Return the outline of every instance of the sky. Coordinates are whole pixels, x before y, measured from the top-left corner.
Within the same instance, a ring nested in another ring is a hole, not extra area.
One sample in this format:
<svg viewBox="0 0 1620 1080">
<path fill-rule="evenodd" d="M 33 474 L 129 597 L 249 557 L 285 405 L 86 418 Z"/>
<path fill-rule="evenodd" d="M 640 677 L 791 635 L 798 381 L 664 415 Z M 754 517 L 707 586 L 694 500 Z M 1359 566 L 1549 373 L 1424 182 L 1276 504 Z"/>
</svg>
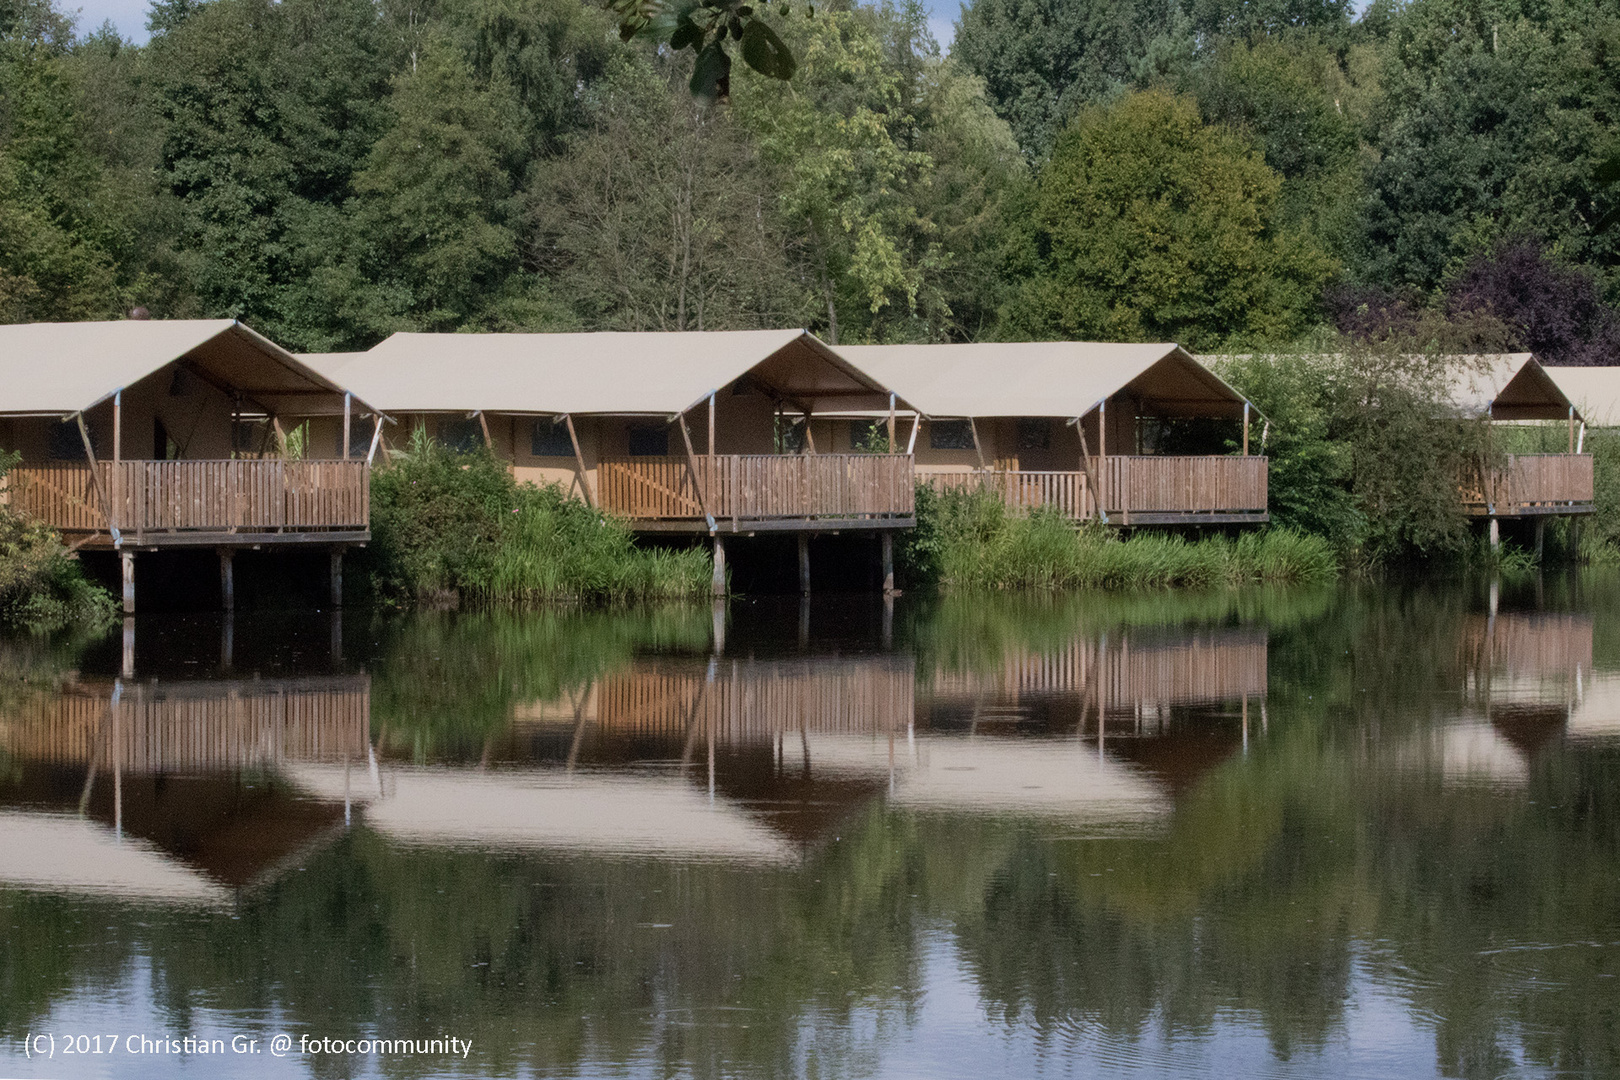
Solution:
<svg viewBox="0 0 1620 1080">
<path fill-rule="evenodd" d="M 78 26 L 80 33 L 92 31 L 108 19 L 114 24 L 122 37 L 143 43 L 147 40 L 146 15 L 150 0 L 80 0 Z M 928 0 L 930 29 L 943 48 L 948 48 L 954 33 L 954 24 L 960 13 L 960 0 Z M 73 0 L 66 0 L 60 6 L 72 11 Z"/>
</svg>

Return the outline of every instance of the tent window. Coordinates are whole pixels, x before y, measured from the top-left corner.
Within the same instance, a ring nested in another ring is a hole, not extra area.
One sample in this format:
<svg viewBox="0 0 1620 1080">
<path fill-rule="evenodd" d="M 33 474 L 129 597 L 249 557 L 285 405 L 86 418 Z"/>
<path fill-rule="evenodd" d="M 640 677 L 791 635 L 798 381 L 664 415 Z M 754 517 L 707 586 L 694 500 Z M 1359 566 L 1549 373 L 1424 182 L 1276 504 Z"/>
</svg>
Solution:
<svg viewBox="0 0 1620 1080">
<path fill-rule="evenodd" d="M 882 420 L 855 420 L 850 422 L 850 448 L 856 451 L 867 451 L 877 447 L 887 447 L 887 422 Z"/>
<path fill-rule="evenodd" d="M 369 452 L 377 421 L 375 417 L 365 418 L 353 417 L 350 422 L 349 457 L 353 459 L 364 459 Z M 340 442 L 342 437 L 341 432 L 338 437 Z"/>
<path fill-rule="evenodd" d="M 52 425 L 49 435 L 48 453 L 51 460 L 83 460 L 85 456 L 84 445 L 75 420 L 69 420 Z"/>
<path fill-rule="evenodd" d="M 668 425 L 644 425 L 631 425 L 628 429 L 628 451 L 631 456 L 668 456 L 670 440 Z"/>
<path fill-rule="evenodd" d="M 531 432 L 531 456 L 572 457 L 574 452 L 573 445 L 566 422 L 561 420 L 549 418 L 539 418 L 534 421 Z"/>
<path fill-rule="evenodd" d="M 483 444 L 482 430 L 476 418 L 456 417 L 439 418 L 437 426 L 437 441 L 446 448 L 457 453 L 471 453 Z"/>
<path fill-rule="evenodd" d="M 937 450 L 972 450 L 975 445 L 972 426 L 968 420 L 938 420 L 930 422 L 929 429 L 930 448 Z"/>
<path fill-rule="evenodd" d="M 239 453 L 254 453 L 262 451 L 268 444 L 266 432 L 267 420 L 257 418 L 233 420 L 231 431 L 231 446 L 233 451 Z"/>
<path fill-rule="evenodd" d="M 1051 420 L 1043 418 L 1022 418 L 1017 421 L 1017 448 L 1022 451 L 1031 450 L 1047 450 L 1051 449 L 1052 433 Z"/>
</svg>

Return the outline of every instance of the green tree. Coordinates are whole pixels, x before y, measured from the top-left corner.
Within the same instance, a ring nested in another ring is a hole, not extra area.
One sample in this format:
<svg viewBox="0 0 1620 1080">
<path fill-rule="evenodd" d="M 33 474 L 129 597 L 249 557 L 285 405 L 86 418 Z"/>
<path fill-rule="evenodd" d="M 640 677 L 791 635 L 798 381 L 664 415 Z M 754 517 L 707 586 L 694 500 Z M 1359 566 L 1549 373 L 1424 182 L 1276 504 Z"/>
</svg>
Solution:
<svg viewBox="0 0 1620 1080">
<path fill-rule="evenodd" d="M 1038 338 L 1175 341 L 1200 349 L 1240 341 L 1287 341 L 1310 325 L 1321 288 L 1332 272 L 1332 262 L 1308 236 L 1280 227 L 1276 217 L 1280 180 L 1244 138 L 1203 124 L 1192 100 L 1157 90 L 1128 95 L 1115 106 L 1087 108 L 1061 139 L 1041 180 L 1036 212 L 1032 277 L 1009 305 L 1007 332 Z"/>
<path fill-rule="evenodd" d="M 401 324 L 423 329 L 452 329 L 473 319 L 518 266 L 514 200 L 508 161 L 520 150 L 509 117 L 515 106 L 503 85 L 480 90 L 464 57 L 452 43 L 429 39 L 414 59 L 412 69 L 396 78 L 389 100 L 394 124 L 375 144 L 354 180 L 362 203 L 357 215 L 361 232 L 372 239 L 376 276 L 401 302 Z"/>
<path fill-rule="evenodd" d="M 1068 121 L 1083 105 L 1097 101 L 1132 82 L 1138 65 L 1164 28 L 1171 26 L 1176 6 L 1172 0 L 978 0 L 963 7 L 951 54 L 984 81 L 994 111 L 1009 123 L 1022 149 L 1033 158 L 1045 157 Z"/>
<path fill-rule="evenodd" d="M 695 101 L 666 61 L 627 54 L 616 61 L 587 100 L 591 125 L 567 141 L 562 152 L 539 163 L 528 192 L 524 259 L 543 273 L 553 294 L 566 301 L 579 325 L 594 329 L 656 330 L 731 329 L 802 324 L 815 316 L 815 304 L 797 275 L 798 241 L 785 229 L 776 204 L 776 176 L 727 112 Z"/>
</svg>

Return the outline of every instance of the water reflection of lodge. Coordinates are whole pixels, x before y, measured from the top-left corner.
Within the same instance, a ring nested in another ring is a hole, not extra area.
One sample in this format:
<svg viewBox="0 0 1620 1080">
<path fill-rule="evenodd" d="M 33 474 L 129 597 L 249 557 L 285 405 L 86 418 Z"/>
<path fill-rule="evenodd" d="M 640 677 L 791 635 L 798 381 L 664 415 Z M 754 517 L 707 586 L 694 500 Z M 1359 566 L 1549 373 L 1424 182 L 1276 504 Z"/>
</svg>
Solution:
<svg viewBox="0 0 1620 1080">
<path fill-rule="evenodd" d="M 1590 682 L 1593 660 L 1593 623 L 1590 616 L 1539 612 L 1513 612 L 1473 615 L 1462 625 L 1458 648 L 1465 703 L 1462 715 L 1424 735 L 1412 753 L 1416 761 L 1437 763 L 1444 778 L 1452 782 L 1482 782 L 1517 788 L 1528 781 L 1531 762 L 1543 747 L 1574 726 L 1584 689 Z"/>
<path fill-rule="evenodd" d="M 370 696 L 367 676 L 267 680 L 222 679 L 181 682 L 79 682 L 0 713 L 0 750 L 19 765 L 0 802 L 0 883 L 53 891 L 184 902 L 226 903 L 235 892 L 264 883 L 340 832 L 350 815 L 344 799 L 310 798 L 279 777 L 290 764 L 305 762 L 351 762 L 364 768 L 369 750 Z"/>
<path fill-rule="evenodd" d="M 272 680 L 245 679 L 162 683 L 80 683 L 61 694 L 25 706 L 0 721 L 0 746 L 13 756 L 41 763 L 84 766 L 92 763 L 138 773 L 207 772 L 272 765 L 283 761 L 365 759 L 369 748 L 370 706 L 369 677 L 363 675 Z"/>
</svg>

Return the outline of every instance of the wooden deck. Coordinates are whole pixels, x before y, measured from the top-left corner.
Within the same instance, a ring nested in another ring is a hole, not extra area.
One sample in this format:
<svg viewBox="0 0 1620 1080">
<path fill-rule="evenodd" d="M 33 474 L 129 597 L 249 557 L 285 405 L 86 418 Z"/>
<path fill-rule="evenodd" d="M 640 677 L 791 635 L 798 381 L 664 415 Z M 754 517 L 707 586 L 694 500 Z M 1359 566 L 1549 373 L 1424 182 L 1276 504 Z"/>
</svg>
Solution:
<svg viewBox="0 0 1620 1080">
<path fill-rule="evenodd" d="M 109 516 L 125 547 L 150 547 L 301 543 L 362 543 L 369 539 L 369 465 L 362 461 L 296 461 L 267 459 L 247 460 L 100 462 L 95 475 L 87 463 L 22 464 L 7 476 L 12 504 L 25 514 L 93 547 L 113 547 Z"/>
<path fill-rule="evenodd" d="M 912 457 L 901 455 L 856 454 L 808 454 L 800 455 L 701 455 L 689 462 L 685 457 L 608 458 L 600 462 L 598 494 L 600 508 L 628 518 L 634 528 L 644 531 L 744 531 L 907 528 L 915 524 Z"/>
<path fill-rule="evenodd" d="M 1462 484 L 1464 509 L 1470 515 L 1484 517 L 1527 517 L 1531 516 L 1589 514 L 1595 512 L 1593 458 L 1587 454 L 1534 454 L 1530 455 L 1508 455 L 1503 464 L 1484 475 L 1478 470 Z"/>
<path fill-rule="evenodd" d="M 999 493 L 1008 507 L 1021 512 L 1047 506 L 1075 521 L 1097 518 L 1097 500 L 1089 478 L 1095 477 L 1103 493 L 1102 502 L 1110 523 L 1118 526 L 1164 524 L 1242 524 L 1267 522 L 1267 459 L 1262 456 L 1145 456 L 1092 458 L 1090 476 L 1084 471 L 995 471 L 921 474 L 924 480 L 940 491 L 984 486 Z"/>
</svg>

